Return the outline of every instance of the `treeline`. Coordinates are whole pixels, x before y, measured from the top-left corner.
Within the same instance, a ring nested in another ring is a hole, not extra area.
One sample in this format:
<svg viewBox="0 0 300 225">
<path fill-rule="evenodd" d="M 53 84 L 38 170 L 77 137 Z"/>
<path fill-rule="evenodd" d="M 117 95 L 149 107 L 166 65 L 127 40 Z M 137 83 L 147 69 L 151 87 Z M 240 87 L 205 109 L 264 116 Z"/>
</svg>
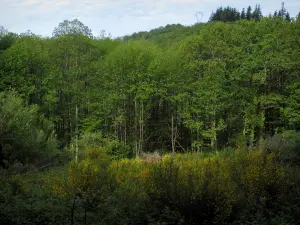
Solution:
<svg viewBox="0 0 300 225">
<path fill-rule="evenodd" d="M 242 19 L 241 20 L 245 19 L 250 20 L 254 20 L 258 21 L 262 19 L 263 17 L 262 11 L 260 5 L 256 5 L 254 9 L 250 6 L 249 5 L 245 11 L 244 7 L 240 13 L 238 9 L 229 6 L 225 7 L 226 8 L 221 7 L 216 10 L 216 12 L 213 12 L 210 18 L 210 21 L 216 21 L 231 22 Z M 272 14 L 271 13 L 267 16 L 270 17 L 277 17 L 281 18 L 290 22 L 292 18 L 291 17 L 289 13 L 285 8 L 284 3 L 282 3 L 281 9 L 277 10 Z"/>
<path fill-rule="evenodd" d="M 29 32 L 18 36 L 11 33 L 2 33 L 1 38 L 0 72 L 1 76 L 0 88 L 2 92 L 15 89 L 28 105 L 37 105 L 39 112 L 54 124 L 54 130 L 61 149 L 87 132 L 101 132 L 105 137 L 117 140 L 126 151 L 122 157 L 137 155 L 144 151 L 153 151 L 158 150 L 178 152 L 193 151 L 204 151 L 238 144 L 255 145 L 267 137 L 288 130 L 300 130 L 299 109 L 299 49 L 298 32 L 300 25 L 299 19 L 291 22 L 278 18 L 265 18 L 258 22 L 254 20 L 241 20 L 231 24 L 219 22 L 203 25 L 199 34 L 189 36 L 178 43 L 170 44 L 170 48 L 162 49 L 146 40 L 128 41 L 112 40 L 108 38 L 93 38 L 89 29 L 78 21 L 65 21 L 55 28 L 52 38 L 42 38 Z M 9 143 L 1 136 L 1 146 Z"/>
<path fill-rule="evenodd" d="M 179 42 L 185 38 L 191 35 L 194 35 L 199 34 L 201 28 L 204 24 L 199 23 L 192 26 L 184 26 L 180 24 L 175 24 L 163 26 L 149 31 L 143 31 L 131 34 L 132 35 L 127 35 L 121 38 L 121 40 L 125 41 L 142 40 L 146 40 L 164 49 L 171 47 L 175 42 Z"/>
<path fill-rule="evenodd" d="M 219 22 L 202 25 L 199 35 L 191 35 L 179 42 L 170 40 L 170 48 L 163 49 L 146 40 L 126 41 L 92 37 L 90 29 L 77 20 L 64 22 L 54 29 L 52 38 L 43 38 L 29 32 L 19 35 L 2 31 L 1 38 L 0 72 L 1 76 L 0 86 L 2 93 L 14 88 L 28 105 L 37 105 L 39 112 L 54 124 L 54 130 L 61 149 L 87 132 L 101 132 L 105 137 L 117 140 L 126 153 L 121 157 L 137 155 L 144 151 L 153 151 L 158 150 L 178 152 L 193 151 L 202 151 L 240 144 L 252 145 L 257 144 L 265 138 L 287 130 L 299 130 L 299 69 L 298 65 L 299 51 L 298 32 L 300 19 L 289 22 L 281 18 L 265 18 L 260 21 L 239 20 L 232 24 Z M 8 142 L 2 138 L 1 142 L 4 147 Z"/>
</svg>

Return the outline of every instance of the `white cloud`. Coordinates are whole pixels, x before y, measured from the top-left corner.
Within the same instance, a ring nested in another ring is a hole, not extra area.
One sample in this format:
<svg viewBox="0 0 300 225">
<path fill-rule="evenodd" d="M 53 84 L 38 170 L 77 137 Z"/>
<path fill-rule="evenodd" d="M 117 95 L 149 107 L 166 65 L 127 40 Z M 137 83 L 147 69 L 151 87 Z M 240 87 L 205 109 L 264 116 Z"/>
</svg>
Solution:
<svg viewBox="0 0 300 225">
<path fill-rule="evenodd" d="M 24 0 L 23 4 L 26 5 L 30 5 L 28 6 L 40 4 L 42 2 L 39 0 Z"/>
<path fill-rule="evenodd" d="M 169 23 L 173 23 L 192 24 L 197 22 L 196 12 L 200 11 L 204 13 L 203 22 L 207 19 L 210 13 L 219 6 L 224 5 L 231 5 L 239 8 L 254 4 L 252 0 L 158 0 L 0 0 L 0 21 L 5 28 L 14 32 L 22 32 L 30 28 L 34 32 L 44 34 L 48 32 L 49 36 L 54 28 L 60 22 L 65 19 L 71 20 L 75 18 L 79 19 L 94 31 L 98 31 L 104 29 L 113 34 L 113 36 L 140 30 L 145 30 L 165 25 Z M 274 9 L 280 7 L 282 0 L 264 0 L 262 6 L 264 12 L 268 13 Z M 299 0 L 288 0 L 287 8 L 292 15 L 298 14 L 300 4 Z"/>
<path fill-rule="evenodd" d="M 57 6 L 61 6 L 70 5 L 71 4 L 71 0 L 59 0 L 61 1 L 56 1 L 55 4 Z"/>
</svg>

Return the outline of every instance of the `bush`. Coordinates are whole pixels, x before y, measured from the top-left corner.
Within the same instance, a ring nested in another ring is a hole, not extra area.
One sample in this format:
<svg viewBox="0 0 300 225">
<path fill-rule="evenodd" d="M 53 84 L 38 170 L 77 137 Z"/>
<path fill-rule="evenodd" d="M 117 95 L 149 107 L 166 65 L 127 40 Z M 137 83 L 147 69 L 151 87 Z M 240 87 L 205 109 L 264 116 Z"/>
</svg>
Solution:
<svg viewBox="0 0 300 225">
<path fill-rule="evenodd" d="M 262 148 L 274 153 L 278 154 L 279 158 L 282 162 L 296 165 L 300 165 L 300 132 L 295 131 L 291 130 L 287 130 L 282 133 L 266 139 L 262 144 Z"/>
<path fill-rule="evenodd" d="M 5 161 L 6 166 L 11 165 L 14 161 L 18 161 L 24 164 L 27 163 L 36 163 L 38 160 L 52 157 L 53 155 L 57 154 L 57 143 L 53 133 L 53 128 L 50 122 L 41 115 L 39 114 L 37 106 L 26 106 L 23 101 L 14 91 L 4 93 L 0 93 L 0 157 L 3 156 L 0 160 Z"/>
<path fill-rule="evenodd" d="M 129 146 L 126 146 L 122 143 L 115 139 L 111 137 L 105 137 L 99 132 L 97 133 L 87 132 L 82 135 L 81 136 L 77 142 L 79 150 L 79 158 L 83 159 L 85 158 L 87 153 L 87 149 L 100 148 L 101 148 L 110 156 L 114 159 L 120 159 L 129 157 L 131 152 Z M 73 154 L 75 150 L 76 140 L 74 139 L 71 144 L 69 150 L 72 154 Z"/>
<path fill-rule="evenodd" d="M 228 153 L 217 152 L 208 154 L 202 154 L 198 153 L 165 155 L 158 161 L 150 163 L 142 159 L 127 159 L 111 161 L 107 161 L 102 148 L 92 148 L 87 150 L 86 158 L 77 163 L 73 161 L 64 169 L 48 171 L 31 180 L 37 188 L 28 185 L 28 175 L 15 176 L 12 180 L 19 188 L 13 197 L 8 198 L 4 193 L 9 193 L 9 183 L 0 188 L 0 200 L 7 204 L 6 208 L 0 215 L 8 221 L 12 221 L 16 224 L 23 220 L 25 224 L 30 224 L 30 221 L 36 221 L 41 224 L 48 220 L 51 225 L 55 218 L 65 218 L 60 224 L 69 223 L 72 217 L 74 224 L 154 224 L 254 224 L 296 224 L 299 219 L 300 176 L 297 167 L 288 167 L 278 161 L 278 155 L 274 152 L 269 152 L 261 149 L 239 150 Z M 50 207 L 49 196 L 53 196 L 55 200 L 54 205 Z M 61 212 L 53 212 L 60 207 Z M 36 205 L 29 205 L 29 201 L 33 202 Z M 52 212 L 54 218 L 49 218 Z M 49 209 L 44 208 L 49 205 Z M 61 221 L 56 221 L 57 225 Z"/>
</svg>

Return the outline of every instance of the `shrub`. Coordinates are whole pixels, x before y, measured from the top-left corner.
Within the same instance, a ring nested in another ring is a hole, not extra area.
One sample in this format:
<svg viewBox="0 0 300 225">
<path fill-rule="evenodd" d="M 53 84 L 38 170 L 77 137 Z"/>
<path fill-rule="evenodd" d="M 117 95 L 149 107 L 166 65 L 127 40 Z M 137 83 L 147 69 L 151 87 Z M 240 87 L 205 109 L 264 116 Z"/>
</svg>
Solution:
<svg viewBox="0 0 300 225">
<path fill-rule="evenodd" d="M 300 150 L 299 152 L 300 144 L 300 132 L 289 130 L 287 130 L 280 134 L 278 134 L 272 137 L 267 138 L 262 144 L 262 148 L 274 153 L 278 154 L 279 158 L 281 162 L 293 164 L 300 165 Z"/>
<path fill-rule="evenodd" d="M 57 143 L 53 134 L 53 128 L 50 122 L 40 115 L 36 106 L 26 106 L 23 101 L 14 91 L 4 93 L 0 93 L 0 156 L 3 155 L 1 160 L 5 160 L 6 166 L 11 165 L 15 160 L 24 163 L 34 163 L 41 159 L 49 158 L 57 154 Z"/>
</svg>

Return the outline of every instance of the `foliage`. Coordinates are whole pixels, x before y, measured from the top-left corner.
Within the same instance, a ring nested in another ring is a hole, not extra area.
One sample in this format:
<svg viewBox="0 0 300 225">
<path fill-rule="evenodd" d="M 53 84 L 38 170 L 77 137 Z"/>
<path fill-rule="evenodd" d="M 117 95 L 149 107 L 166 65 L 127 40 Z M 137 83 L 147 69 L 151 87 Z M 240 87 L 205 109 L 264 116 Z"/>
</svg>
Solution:
<svg viewBox="0 0 300 225">
<path fill-rule="evenodd" d="M 32 174 L 15 176 L 11 178 L 11 183 L 18 184 L 18 192 L 8 195 L 4 195 L 10 188 L 9 182 L 1 186 L 0 198 L 4 200 L 2 204 L 7 205 L 0 215 L 2 220 L 20 224 L 25 221 L 29 224 L 36 222 L 63 224 L 67 223 L 110 224 L 236 224 L 243 222 L 266 224 L 268 220 L 275 224 L 279 224 L 284 221 L 290 224 L 296 224 L 297 216 L 293 210 L 299 210 L 299 202 L 290 199 L 298 198 L 300 193 L 296 188 L 300 181 L 295 172 L 278 161 L 277 154 L 258 149 L 252 149 L 251 151 L 239 150 L 233 150 L 229 153 L 216 152 L 206 156 L 200 153 L 164 155 L 161 161 L 149 163 L 139 159 L 126 159 L 110 162 L 104 159 L 102 153 L 97 156 L 93 153 L 79 163 L 71 162 L 64 170 L 61 168 Z M 53 198 L 51 207 L 40 203 L 49 201 Z M 293 206 L 289 212 L 285 205 L 291 202 Z M 35 204 L 30 206 L 29 201 Z M 19 216 L 14 216 L 16 212 Z M 275 212 L 279 216 L 274 216 Z"/>
<path fill-rule="evenodd" d="M 0 223 L 7 224 L 220 224 L 298 224 L 300 212 L 299 197 L 300 193 L 299 160 L 300 101 L 299 97 L 300 19 L 291 18 L 283 4 L 280 11 L 263 18 L 259 5 L 243 9 L 241 13 L 235 8 L 222 7 L 212 14 L 210 22 L 186 26 L 175 24 L 113 40 L 102 32 L 99 38 L 94 38 L 90 29 L 78 20 L 64 21 L 55 28 L 51 38 L 45 38 L 34 34 L 30 31 L 16 36 L 0 26 L 0 160 L 4 169 L 0 171 Z"/>
<path fill-rule="evenodd" d="M 20 97 L 13 91 L 0 94 L 0 143 L 2 158 L 7 166 L 11 165 L 14 161 L 18 161 L 22 163 L 33 163 L 45 158 L 53 156 L 56 154 L 56 141 L 53 132 L 52 124 L 42 116 L 38 111 L 37 106 L 26 106 Z"/>
</svg>

